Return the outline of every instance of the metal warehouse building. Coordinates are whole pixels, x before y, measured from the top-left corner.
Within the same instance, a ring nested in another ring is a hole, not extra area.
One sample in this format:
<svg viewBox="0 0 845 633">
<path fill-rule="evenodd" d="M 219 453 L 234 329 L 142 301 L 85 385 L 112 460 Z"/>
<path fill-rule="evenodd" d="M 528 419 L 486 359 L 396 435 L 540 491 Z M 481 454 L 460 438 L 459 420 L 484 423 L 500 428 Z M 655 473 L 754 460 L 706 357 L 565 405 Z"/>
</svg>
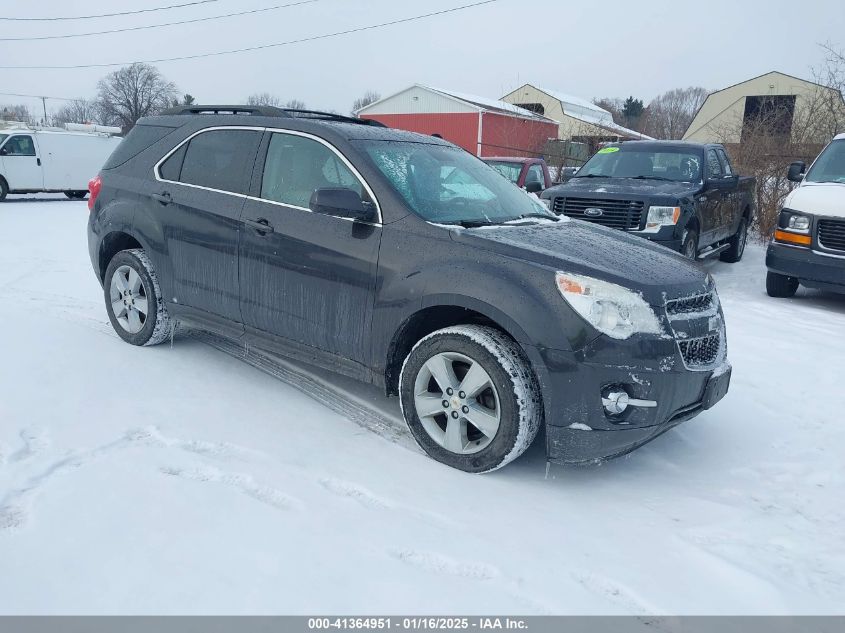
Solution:
<svg viewBox="0 0 845 633">
<path fill-rule="evenodd" d="M 431 135 L 436 134 L 478 156 L 521 156 L 530 157 L 542 155 L 547 140 L 557 138 L 559 126 L 556 122 L 508 103 L 460 93 L 433 88 L 417 84 L 362 108 L 356 114 L 360 117 L 379 121 L 391 127 Z"/>
</svg>

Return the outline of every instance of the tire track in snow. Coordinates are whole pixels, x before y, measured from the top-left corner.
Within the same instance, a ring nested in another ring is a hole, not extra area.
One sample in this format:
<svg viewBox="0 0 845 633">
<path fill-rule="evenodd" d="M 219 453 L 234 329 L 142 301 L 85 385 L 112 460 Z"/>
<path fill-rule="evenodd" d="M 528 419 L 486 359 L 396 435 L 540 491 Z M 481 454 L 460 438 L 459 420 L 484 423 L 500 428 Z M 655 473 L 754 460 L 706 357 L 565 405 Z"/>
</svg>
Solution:
<svg viewBox="0 0 845 633">
<path fill-rule="evenodd" d="M 275 488 L 257 483 L 251 475 L 247 474 L 222 471 L 213 467 L 202 467 L 187 469 L 169 466 L 161 468 L 161 472 L 166 475 L 197 482 L 219 484 L 231 488 L 264 504 L 280 510 L 286 510 L 297 509 L 303 505 L 299 499 L 289 495 Z"/>
<path fill-rule="evenodd" d="M 173 438 L 162 435 L 155 426 L 136 429 L 130 429 L 117 439 L 88 450 L 72 451 L 60 458 L 47 463 L 38 474 L 31 476 L 23 485 L 12 489 L 0 498 L 0 532 L 17 530 L 26 524 L 31 516 L 33 503 L 44 487 L 57 477 L 89 464 L 115 451 L 142 446 L 176 450 L 200 456 L 223 460 L 256 453 L 249 449 L 230 444 Z M 272 490 L 250 484 L 246 475 L 239 479 L 235 477 L 223 477 L 224 482 L 241 485 L 245 492 L 270 505 L 277 499 Z M 16 460 L 21 464 L 41 454 L 41 450 L 24 459 Z M 284 504 L 281 496 L 278 500 L 279 507 Z M 16 454 L 29 449 L 25 447 Z M 29 432 L 23 431 L 22 437 Z"/>
<path fill-rule="evenodd" d="M 42 453 L 49 447 L 50 443 L 49 435 L 46 430 L 37 428 L 28 428 L 21 431 L 19 435 L 24 445 L 17 451 L 10 454 L 6 459 L 10 463 L 28 461 Z M 0 464 L 4 461 L 0 454 Z"/>
<path fill-rule="evenodd" d="M 329 384 L 283 360 L 270 357 L 253 349 L 248 350 L 239 344 L 208 333 L 197 331 L 191 332 L 191 336 L 272 376 L 291 386 L 325 406 L 332 411 L 350 420 L 359 426 L 388 440 L 416 451 L 418 450 L 403 422 L 386 416 L 371 407 L 352 399 L 345 393 Z"/>
</svg>

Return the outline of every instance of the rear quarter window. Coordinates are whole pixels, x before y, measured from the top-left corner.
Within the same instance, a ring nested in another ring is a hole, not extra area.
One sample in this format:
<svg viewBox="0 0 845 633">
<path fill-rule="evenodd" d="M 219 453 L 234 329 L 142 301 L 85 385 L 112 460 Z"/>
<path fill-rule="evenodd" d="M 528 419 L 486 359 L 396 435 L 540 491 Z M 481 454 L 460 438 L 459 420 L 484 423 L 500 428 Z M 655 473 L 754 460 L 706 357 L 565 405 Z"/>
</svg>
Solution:
<svg viewBox="0 0 845 633">
<path fill-rule="evenodd" d="M 148 148 L 174 130 L 175 128 L 162 126 L 148 125 L 135 125 L 132 129 L 109 157 L 103 167 L 103 169 L 112 169 L 121 165 Z"/>
</svg>

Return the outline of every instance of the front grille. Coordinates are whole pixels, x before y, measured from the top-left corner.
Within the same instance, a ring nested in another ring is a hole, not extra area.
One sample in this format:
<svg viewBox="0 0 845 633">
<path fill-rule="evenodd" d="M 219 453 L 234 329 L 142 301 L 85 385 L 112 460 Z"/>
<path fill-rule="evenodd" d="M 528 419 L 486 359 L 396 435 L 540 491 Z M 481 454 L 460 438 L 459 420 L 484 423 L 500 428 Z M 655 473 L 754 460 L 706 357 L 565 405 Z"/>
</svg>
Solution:
<svg viewBox="0 0 845 633">
<path fill-rule="evenodd" d="M 832 250 L 845 251 L 845 221 L 841 220 L 833 220 L 823 219 L 818 222 L 818 242 L 824 248 Z"/>
<path fill-rule="evenodd" d="M 666 309 L 669 316 L 684 315 L 707 312 L 711 310 L 714 304 L 714 300 L 712 293 L 700 295 L 666 301 Z"/>
<path fill-rule="evenodd" d="M 555 213 L 621 230 L 636 230 L 640 227 L 644 205 L 643 201 L 577 198 L 576 197 L 555 198 L 553 209 Z M 584 212 L 588 209 L 601 209 L 601 215 L 591 215 Z"/>
<path fill-rule="evenodd" d="M 715 333 L 704 337 L 682 340 L 678 341 L 678 345 L 685 364 L 690 369 L 706 367 L 714 364 L 718 360 L 721 344 L 721 333 Z"/>
</svg>

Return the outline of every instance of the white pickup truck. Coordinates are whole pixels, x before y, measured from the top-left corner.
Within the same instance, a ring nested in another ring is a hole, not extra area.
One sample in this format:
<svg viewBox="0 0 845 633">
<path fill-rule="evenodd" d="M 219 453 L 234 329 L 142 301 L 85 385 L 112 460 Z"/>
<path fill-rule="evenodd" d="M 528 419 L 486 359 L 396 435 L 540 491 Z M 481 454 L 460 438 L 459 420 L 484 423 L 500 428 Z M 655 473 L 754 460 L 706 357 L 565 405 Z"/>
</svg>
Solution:
<svg viewBox="0 0 845 633">
<path fill-rule="evenodd" d="M 87 184 L 90 178 L 95 177 L 108 157 L 120 143 L 122 139 L 111 134 L 120 132 L 119 128 L 100 126 L 67 124 L 66 129 L 50 128 L 32 128 L 18 124 L 13 126 L 0 127 L 0 201 L 4 200 L 8 193 L 62 192 L 70 198 L 83 199 L 87 194 Z"/>
<path fill-rule="evenodd" d="M 788 297 L 794 295 L 799 285 L 845 294 L 845 134 L 839 134 L 821 153 L 807 171 L 804 162 L 796 161 L 789 166 L 788 180 L 801 183 L 786 198 L 773 239 L 768 248 L 766 260 L 767 269 L 767 293 L 774 297 Z"/>
</svg>

